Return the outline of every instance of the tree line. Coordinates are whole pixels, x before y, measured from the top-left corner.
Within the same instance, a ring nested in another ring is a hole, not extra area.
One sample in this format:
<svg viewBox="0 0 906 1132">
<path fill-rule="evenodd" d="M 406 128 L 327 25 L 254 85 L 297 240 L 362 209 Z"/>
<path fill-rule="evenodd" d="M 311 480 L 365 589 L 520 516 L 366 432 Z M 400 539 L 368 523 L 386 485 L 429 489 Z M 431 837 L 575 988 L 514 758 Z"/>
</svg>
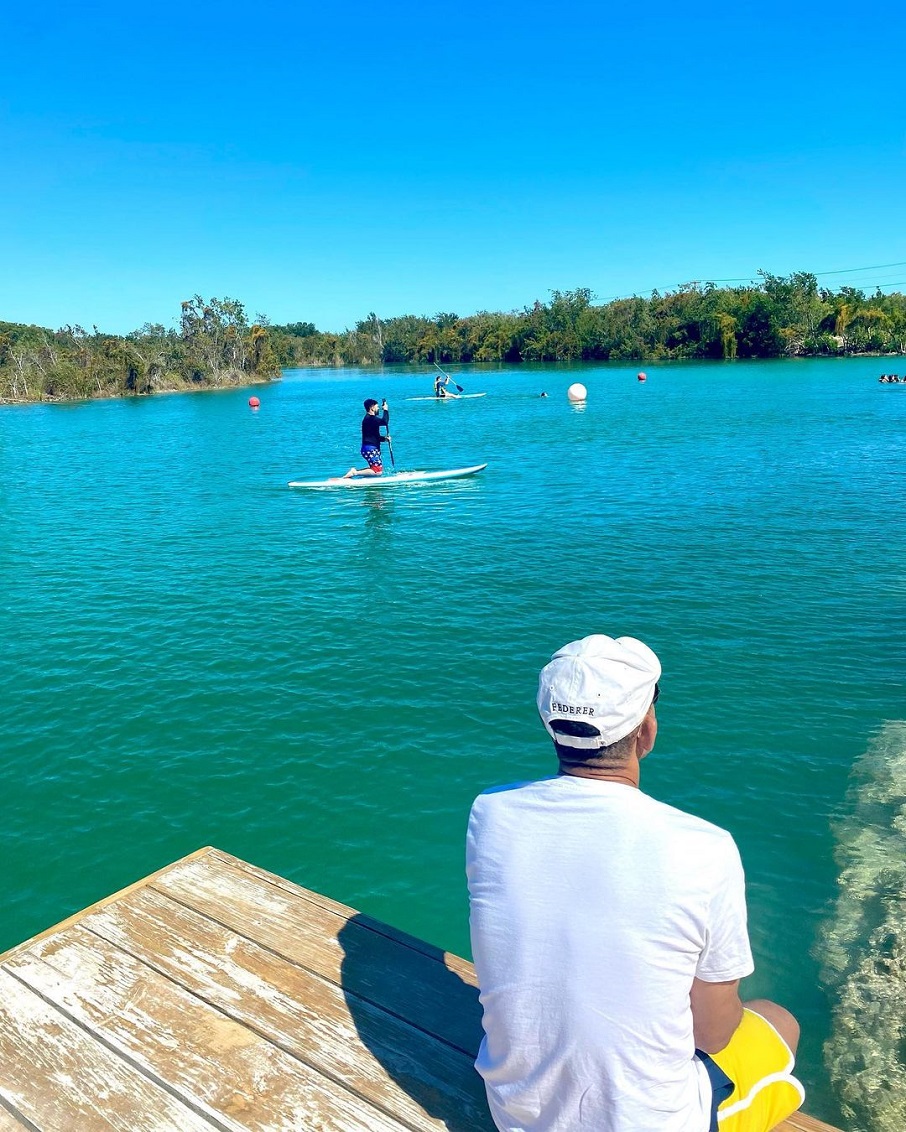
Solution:
<svg viewBox="0 0 906 1132">
<path fill-rule="evenodd" d="M 241 302 L 196 297 L 183 303 L 177 329 L 151 323 L 123 337 L 70 325 L 56 331 L 0 321 L 0 400 L 14 401 L 118 396 L 241 384 L 278 377 L 282 368 L 311 365 L 444 364 L 478 362 L 638 361 L 664 359 L 722 359 L 869 353 L 906 354 L 906 294 L 868 295 L 852 286 L 833 291 L 819 286 L 815 275 L 799 271 L 785 277 L 762 272 L 759 283 L 729 288 L 691 282 L 673 291 L 594 304 L 591 290 L 553 291 L 550 299 L 513 312 L 482 312 L 462 318 L 453 313 L 383 318 L 374 313 L 341 334 L 321 332 L 309 321 L 272 326 L 263 314 L 250 323 Z"/>
<path fill-rule="evenodd" d="M 320 333 L 312 323 L 302 322 L 269 327 L 273 348 L 282 366 L 430 363 L 600 361 L 757 358 L 862 353 L 906 353 L 906 296 L 900 293 L 867 295 L 852 286 L 833 291 L 819 286 L 815 275 L 801 271 L 782 278 L 762 271 L 759 284 L 720 289 L 711 283 L 690 283 L 668 293 L 619 299 L 596 306 L 591 290 L 552 291 L 550 301 L 508 313 L 481 312 L 464 318 L 443 312 L 432 318 L 411 315 L 384 319 L 373 313 L 342 334 Z"/>
<path fill-rule="evenodd" d="M 263 321 L 249 322 L 242 304 L 230 299 L 204 301 L 199 295 L 181 304 L 179 328 L 165 329 L 163 325 L 146 323 L 142 328 L 124 336 L 101 333 L 95 325 L 91 332 L 72 324 L 55 331 L 36 326 L 0 322 L 0 400 L 15 401 L 61 400 L 149 394 L 156 392 L 246 384 L 279 376 L 280 368 Z"/>
</svg>

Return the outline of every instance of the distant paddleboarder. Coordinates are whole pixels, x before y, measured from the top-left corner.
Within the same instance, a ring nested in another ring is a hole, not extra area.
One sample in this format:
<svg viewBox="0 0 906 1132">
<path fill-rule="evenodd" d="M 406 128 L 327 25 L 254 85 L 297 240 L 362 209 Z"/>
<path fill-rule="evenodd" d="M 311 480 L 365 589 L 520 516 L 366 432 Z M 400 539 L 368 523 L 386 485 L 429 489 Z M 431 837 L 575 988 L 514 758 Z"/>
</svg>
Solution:
<svg viewBox="0 0 906 1132">
<path fill-rule="evenodd" d="M 446 387 L 451 381 L 450 376 L 440 374 L 435 378 L 434 385 L 434 395 L 440 399 L 449 398 L 457 398 L 458 394 L 447 391 Z"/>
<path fill-rule="evenodd" d="M 378 402 L 370 398 L 364 401 L 365 416 L 362 421 L 361 430 L 362 439 L 361 452 L 368 466 L 363 469 L 351 468 L 343 478 L 370 475 L 380 476 L 383 472 L 383 467 L 380 444 L 392 442 L 389 433 L 381 435 L 381 426 L 389 430 L 389 407 L 385 398 L 381 404 L 381 414 L 378 416 Z"/>
</svg>

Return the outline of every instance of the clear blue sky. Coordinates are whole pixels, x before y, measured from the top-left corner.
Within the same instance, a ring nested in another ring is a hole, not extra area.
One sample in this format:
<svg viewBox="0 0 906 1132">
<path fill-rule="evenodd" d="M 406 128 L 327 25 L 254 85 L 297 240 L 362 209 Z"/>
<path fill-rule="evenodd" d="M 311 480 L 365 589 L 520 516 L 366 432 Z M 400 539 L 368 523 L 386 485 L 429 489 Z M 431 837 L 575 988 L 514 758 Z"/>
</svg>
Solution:
<svg viewBox="0 0 906 1132">
<path fill-rule="evenodd" d="M 612 4 L 582 0 L 431 3 L 178 3 L 23 4 L 6 10 L 0 88 L 0 320 L 126 332 L 148 321 L 174 325 L 184 297 L 230 297 L 278 322 L 303 320 L 340 331 L 375 310 L 381 316 L 520 309 L 556 289 L 587 287 L 601 300 L 694 280 L 751 279 L 760 267 L 775 273 L 873 268 L 821 280 L 906 291 L 906 6 L 886 0 L 863 6 L 813 2 Z"/>
</svg>

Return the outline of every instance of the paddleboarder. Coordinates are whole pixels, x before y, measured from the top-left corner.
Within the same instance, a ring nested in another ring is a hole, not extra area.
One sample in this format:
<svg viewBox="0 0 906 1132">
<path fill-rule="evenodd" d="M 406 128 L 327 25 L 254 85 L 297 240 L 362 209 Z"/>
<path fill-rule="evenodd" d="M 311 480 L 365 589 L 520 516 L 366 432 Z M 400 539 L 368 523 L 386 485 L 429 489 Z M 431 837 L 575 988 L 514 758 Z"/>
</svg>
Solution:
<svg viewBox="0 0 906 1132">
<path fill-rule="evenodd" d="M 446 387 L 451 381 L 450 377 L 445 375 L 439 375 L 435 378 L 434 385 L 434 395 L 440 399 L 451 398 L 457 398 L 459 395 L 447 391 Z"/>
<path fill-rule="evenodd" d="M 351 468 L 343 478 L 348 478 L 361 475 L 373 475 L 378 476 L 383 473 L 383 467 L 380 444 L 384 443 L 390 444 L 391 438 L 388 431 L 386 435 L 381 435 L 380 429 L 383 427 L 389 430 L 389 407 L 386 399 L 382 400 L 380 416 L 378 412 L 378 401 L 370 398 L 364 401 L 365 415 L 362 420 L 361 431 L 362 438 L 361 453 L 368 466 L 363 469 Z"/>
</svg>

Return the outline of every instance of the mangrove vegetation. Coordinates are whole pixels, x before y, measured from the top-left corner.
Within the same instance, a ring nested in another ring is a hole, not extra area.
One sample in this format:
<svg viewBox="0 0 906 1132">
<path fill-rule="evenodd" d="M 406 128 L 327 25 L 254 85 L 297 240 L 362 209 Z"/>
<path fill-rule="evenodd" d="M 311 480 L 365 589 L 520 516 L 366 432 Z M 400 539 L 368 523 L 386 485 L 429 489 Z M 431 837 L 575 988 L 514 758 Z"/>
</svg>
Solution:
<svg viewBox="0 0 906 1132">
<path fill-rule="evenodd" d="M 269 327 L 274 350 L 282 366 L 497 362 L 546 362 L 761 358 L 862 353 L 906 353 L 906 294 L 866 294 L 849 286 L 833 292 L 819 286 L 815 275 L 799 271 L 785 278 L 762 272 L 759 284 L 722 289 L 710 284 L 691 283 L 666 294 L 624 298 L 597 305 L 590 290 L 552 291 L 550 301 L 507 313 L 482 312 L 462 318 L 453 313 L 385 318 L 372 313 L 343 334 L 320 333 L 308 322 Z"/>
<path fill-rule="evenodd" d="M 280 371 L 266 328 L 259 323 L 250 324 L 242 304 L 231 299 L 205 301 L 199 296 L 182 303 L 179 329 L 167 329 L 161 324 L 145 324 L 141 329 L 122 337 L 71 325 L 55 331 L 36 326 L 0 322 L 0 401 L 66 400 L 151 394 L 157 392 L 242 385 L 279 376 Z"/>
<path fill-rule="evenodd" d="M 71 325 L 55 330 L 0 321 L 0 401 L 65 400 L 95 397 L 145 395 L 168 390 L 198 389 L 271 380 L 285 368 L 301 366 L 549 362 L 764 358 L 797 356 L 906 353 L 906 295 L 899 292 L 870 295 L 850 286 L 834 291 L 819 286 L 816 275 L 801 271 L 782 278 L 762 271 L 759 282 L 730 288 L 692 282 L 673 291 L 596 303 L 591 290 L 553 291 L 548 302 L 537 301 L 520 311 L 381 317 L 374 312 L 342 333 L 320 332 L 311 321 L 272 325 L 264 315 L 250 323 L 242 304 L 230 299 L 204 301 L 199 295 L 182 303 L 178 328 L 149 323 L 124 337 Z"/>
</svg>

